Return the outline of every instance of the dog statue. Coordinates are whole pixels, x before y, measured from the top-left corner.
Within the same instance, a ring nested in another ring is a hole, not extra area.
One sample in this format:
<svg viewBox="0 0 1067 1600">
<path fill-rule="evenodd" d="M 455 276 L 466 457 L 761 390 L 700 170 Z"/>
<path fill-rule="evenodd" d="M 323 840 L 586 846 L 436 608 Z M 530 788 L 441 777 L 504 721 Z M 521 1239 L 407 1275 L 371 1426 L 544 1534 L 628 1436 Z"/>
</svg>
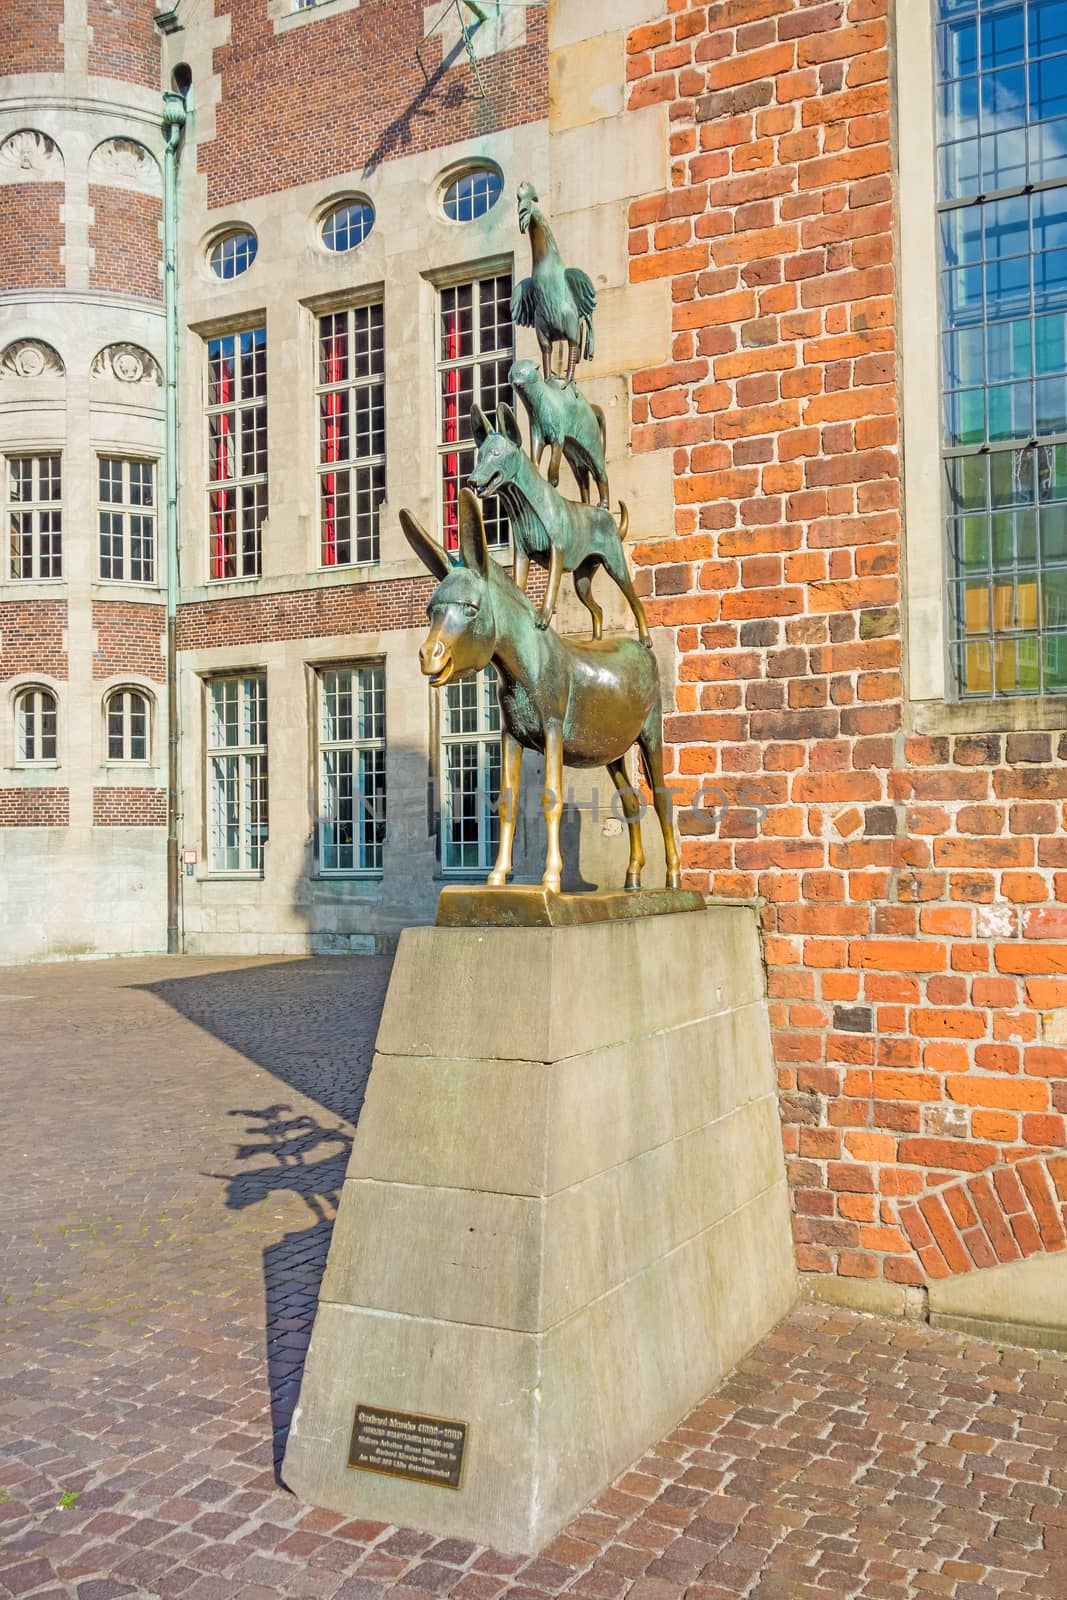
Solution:
<svg viewBox="0 0 1067 1600">
<path fill-rule="evenodd" d="M 590 503 L 590 478 L 597 482 L 600 507 L 606 509 L 610 502 L 609 486 L 606 470 L 606 421 L 603 409 L 589 403 L 575 385 L 556 377 L 545 378 L 534 361 L 518 360 L 510 368 L 509 381 L 521 400 L 529 419 L 531 461 L 539 468 L 546 446 L 552 447 L 547 481 L 558 489 L 561 459 L 565 457 L 576 481 L 582 502 Z"/>
</svg>

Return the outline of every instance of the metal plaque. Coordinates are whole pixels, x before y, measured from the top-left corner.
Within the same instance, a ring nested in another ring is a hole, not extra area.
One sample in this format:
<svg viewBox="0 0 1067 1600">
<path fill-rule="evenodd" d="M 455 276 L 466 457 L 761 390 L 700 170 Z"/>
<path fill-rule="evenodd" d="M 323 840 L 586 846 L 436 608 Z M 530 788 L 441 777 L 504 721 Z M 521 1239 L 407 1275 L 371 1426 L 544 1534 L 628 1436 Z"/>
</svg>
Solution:
<svg viewBox="0 0 1067 1600">
<path fill-rule="evenodd" d="M 467 1433 L 467 1423 L 357 1404 L 348 1460 L 350 1468 L 456 1489 L 460 1487 Z"/>
</svg>

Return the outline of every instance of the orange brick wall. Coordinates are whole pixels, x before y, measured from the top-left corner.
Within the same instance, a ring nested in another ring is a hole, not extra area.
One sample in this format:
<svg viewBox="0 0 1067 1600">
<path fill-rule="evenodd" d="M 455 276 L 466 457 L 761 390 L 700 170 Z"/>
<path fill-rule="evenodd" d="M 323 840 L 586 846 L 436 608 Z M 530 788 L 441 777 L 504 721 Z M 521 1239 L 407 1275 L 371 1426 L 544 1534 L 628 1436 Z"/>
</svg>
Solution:
<svg viewBox="0 0 1067 1600">
<path fill-rule="evenodd" d="M 55 787 L 24 787 L 6 788 L 0 787 L 0 827 L 65 827 L 69 825 L 69 792 L 67 788 Z"/>
<path fill-rule="evenodd" d="M 62 72 L 64 65 L 64 0 L 5 0 L 0 7 L 0 61 L 3 74 Z"/>
<path fill-rule="evenodd" d="M 0 290 L 61 287 L 66 283 L 61 253 L 64 242 L 64 231 L 60 216 L 65 191 L 64 184 L 56 182 L 27 182 L 3 185 L 0 194 Z"/>
<path fill-rule="evenodd" d="M 96 787 L 93 791 L 93 827 L 167 827 L 166 789 L 141 786 L 118 787 Z"/>
<path fill-rule="evenodd" d="M 429 579 L 405 579 L 208 601 L 181 606 L 178 611 L 177 642 L 182 651 L 283 640 L 386 631 L 399 628 L 415 628 L 425 624 L 427 603 L 434 585 Z"/>
<path fill-rule="evenodd" d="M 66 680 L 68 667 L 63 635 L 67 625 L 67 601 L 26 600 L 0 602 L 0 680 L 29 672 L 38 671 L 58 680 Z"/>
<path fill-rule="evenodd" d="M 911 1285 L 1067 1245 L 1067 1054 L 1042 1015 L 1067 1005 L 1067 737 L 1031 733 L 921 737 L 905 733 L 900 615 L 901 538 L 896 285 L 886 0 L 721 0 L 713 6 L 669 0 L 663 20 L 629 36 L 631 105 L 665 102 L 670 114 L 671 187 L 631 207 L 631 280 L 669 278 L 673 304 L 672 362 L 634 375 L 634 449 L 672 451 L 676 487 L 673 537 L 634 548 L 651 625 L 673 633 L 679 665 L 677 713 L 667 720 L 674 782 L 687 798 L 706 782 L 736 801 L 720 821 L 683 814 L 686 881 L 721 897 L 760 897 L 799 1263 L 804 1270 Z"/>
<path fill-rule="evenodd" d="M 358 7 L 331 16 L 328 11 L 304 25 L 276 35 L 266 0 L 216 0 L 216 12 L 230 15 L 229 43 L 215 50 L 215 70 L 221 74 L 221 101 L 216 110 L 216 139 L 198 150 L 198 166 L 207 177 L 209 205 L 220 206 L 321 178 L 324 174 L 372 168 L 386 160 L 470 139 L 486 132 L 537 120 L 547 115 L 546 17 L 535 7 L 527 12 L 528 44 L 479 62 L 485 100 L 461 51 L 459 64 L 444 71 L 440 34 L 423 43 L 427 22 L 426 0 L 363 0 Z"/>
<path fill-rule="evenodd" d="M 90 185 L 90 201 L 93 211 L 90 241 L 94 254 L 90 282 L 93 289 L 161 300 L 163 292 L 159 269 L 161 257 L 160 229 L 162 218 L 162 204 L 158 197 L 98 184 Z"/>
<path fill-rule="evenodd" d="M 89 57 L 89 74 L 118 79 L 152 88 L 160 88 L 160 39 L 152 22 L 157 8 L 153 0 L 88 0 L 88 19 L 91 30 Z"/>
<path fill-rule="evenodd" d="M 117 601 L 94 601 L 92 607 L 92 625 L 96 635 L 96 648 L 93 659 L 93 679 L 105 679 L 126 672 L 132 672 L 158 682 L 164 682 L 165 611 L 163 606 L 139 604 Z"/>
</svg>

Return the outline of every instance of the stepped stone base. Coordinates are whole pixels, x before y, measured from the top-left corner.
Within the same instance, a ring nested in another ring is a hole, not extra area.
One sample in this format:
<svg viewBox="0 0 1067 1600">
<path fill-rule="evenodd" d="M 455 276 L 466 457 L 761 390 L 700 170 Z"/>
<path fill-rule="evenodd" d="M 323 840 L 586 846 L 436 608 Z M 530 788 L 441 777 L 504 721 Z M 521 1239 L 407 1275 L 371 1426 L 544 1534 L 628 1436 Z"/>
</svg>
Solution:
<svg viewBox="0 0 1067 1600">
<path fill-rule="evenodd" d="M 778 1112 L 755 918 L 747 907 L 722 908 L 567 928 L 416 928 L 403 933 L 380 1028 L 370 1084 L 343 1190 L 283 1477 L 303 1499 L 350 1515 L 415 1526 L 525 1553 L 535 1552 L 707 1392 L 792 1305 L 796 1290 Z M 467 1429 L 459 1489 L 352 1468 L 347 1464 L 357 1404 L 461 1422 Z"/>
</svg>

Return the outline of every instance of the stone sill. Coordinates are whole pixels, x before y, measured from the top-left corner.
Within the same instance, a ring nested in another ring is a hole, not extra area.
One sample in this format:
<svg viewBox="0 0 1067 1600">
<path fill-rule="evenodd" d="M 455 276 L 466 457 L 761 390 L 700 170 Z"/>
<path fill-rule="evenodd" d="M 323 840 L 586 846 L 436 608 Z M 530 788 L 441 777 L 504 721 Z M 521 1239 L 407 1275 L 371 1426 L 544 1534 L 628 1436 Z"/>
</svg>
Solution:
<svg viewBox="0 0 1067 1600">
<path fill-rule="evenodd" d="M 946 703 L 938 700 L 907 702 L 905 708 L 906 731 L 925 734 L 987 733 L 1067 730 L 1067 695 Z"/>
</svg>

